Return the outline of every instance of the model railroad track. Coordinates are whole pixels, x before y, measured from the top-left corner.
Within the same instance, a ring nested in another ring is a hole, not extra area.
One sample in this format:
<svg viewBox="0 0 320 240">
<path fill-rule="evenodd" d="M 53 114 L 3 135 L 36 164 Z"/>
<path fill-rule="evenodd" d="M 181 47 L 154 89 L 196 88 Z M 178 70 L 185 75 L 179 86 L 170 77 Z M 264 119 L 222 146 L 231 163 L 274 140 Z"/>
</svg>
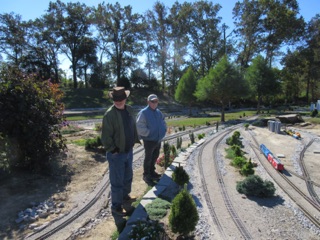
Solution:
<svg viewBox="0 0 320 240">
<path fill-rule="evenodd" d="M 316 203 L 308 196 L 288 178 L 284 173 L 277 171 L 273 168 L 269 166 L 271 164 L 265 159 L 261 159 L 261 154 L 258 142 L 257 141 L 254 136 L 250 133 L 255 145 L 250 144 L 260 162 L 268 173 L 279 186 L 297 205 L 300 209 L 305 215 L 316 227 L 320 228 L 320 219 L 316 218 L 315 215 L 316 212 L 320 213 L 320 206 Z M 279 177 L 286 182 L 280 181 L 278 177 Z M 287 188 L 289 184 L 292 189 Z"/>
<path fill-rule="evenodd" d="M 315 140 L 315 138 L 313 138 L 308 144 L 304 144 L 304 147 L 300 154 L 299 163 L 302 170 L 305 182 L 309 193 L 313 200 L 320 206 L 320 201 L 319 197 L 315 191 L 313 187 L 313 183 L 308 172 L 307 168 L 305 164 L 304 157 L 305 151 L 306 153 L 307 148 L 309 148 Z"/>
<path fill-rule="evenodd" d="M 70 224 L 78 218 L 84 213 L 90 209 L 98 200 L 105 191 L 109 188 L 110 184 L 109 180 L 108 180 L 93 198 L 83 207 L 75 214 L 70 217 L 66 219 L 60 224 L 52 229 L 44 233 L 42 233 L 36 232 L 31 235 L 30 235 L 25 239 L 32 239 L 36 240 L 41 239 L 46 239 L 53 235 L 64 228 Z"/>
<path fill-rule="evenodd" d="M 217 152 L 218 146 L 224 138 L 226 136 L 232 131 L 238 127 L 234 127 L 229 129 L 224 132 L 218 136 L 216 136 L 209 141 L 205 142 L 201 148 L 199 154 L 198 158 L 198 162 L 201 179 L 202 186 L 204 190 L 204 195 L 213 221 L 216 225 L 223 238 L 225 239 L 227 238 L 219 220 L 214 210 L 213 204 L 210 198 L 210 191 L 207 187 L 207 183 L 205 178 L 204 169 L 204 164 L 202 164 L 202 154 L 204 150 L 205 146 L 207 146 L 210 142 L 217 138 L 218 138 L 217 142 L 214 144 L 213 151 L 213 162 L 216 173 L 217 179 L 221 193 L 227 209 L 231 217 L 239 231 L 244 239 L 252 239 L 251 235 L 246 228 L 244 223 L 241 220 L 237 214 L 230 198 L 228 194 L 227 189 L 224 183 L 222 174 L 219 168 L 217 160 Z"/>
<path fill-rule="evenodd" d="M 105 192 L 109 197 L 110 193 L 110 182 L 108 178 L 107 181 L 100 186 L 100 188 L 90 201 L 83 206 L 79 211 L 71 216 L 67 216 L 63 218 L 65 218 L 65 220 L 61 221 L 61 223 L 51 229 L 46 231 L 46 229 L 42 230 L 43 231 L 36 232 L 30 235 L 25 239 L 30 240 L 35 240 L 46 239 L 52 236 L 56 233 L 68 226 L 70 224 L 77 219 L 91 208 L 101 197 Z M 134 150 L 134 155 L 144 150 L 143 147 L 139 147 Z M 108 175 L 108 171 L 104 174 Z"/>
<path fill-rule="evenodd" d="M 294 176 L 303 180 L 305 179 L 305 177 L 301 175 L 296 173 L 296 172 L 286 169 L 286 173 L 287 172 Z M 315 186 L 320 187 L 320 184 L 315 182 L 311 180 L 311 183 Z"/>
<path fill-rule="evenodd" d="M 71 216 L 66 216 L 65 215 L 64 220 L 59 220 L 61 221 L 57 226 L 53 227 L 49 230 L 48 231 L 49 226 L 39 231 L 35 232 L 31 234 L 26 237 L 26 240 L 35 240 L 46 239 L 52 236 L 58 232 L 65 228 L 81 216 L 86 212 L 95 204 L 98 202 L 102 195 L 106 193 L 109 197 L 110 193 L 110 183 L 109 179 L 106 180 L 98 190 L 94 196 L 77 212 Z M 168 136 L 164 138 L 164 141 L 171 141 L 179 137 L 190 134 L 192 132 L 194 132 L 206 129 L 211 127 L 212 129 L 212 126 L 204 126 L 206 127 L 202 127 L 189 131 L 181 132 Z M 133 154 L 136 155 L 144 150 L 143 146 L 140 146 L 135 149 L 134 150 Z M 108 175 L 108 172 L 104 173 Z"/>
</svg>

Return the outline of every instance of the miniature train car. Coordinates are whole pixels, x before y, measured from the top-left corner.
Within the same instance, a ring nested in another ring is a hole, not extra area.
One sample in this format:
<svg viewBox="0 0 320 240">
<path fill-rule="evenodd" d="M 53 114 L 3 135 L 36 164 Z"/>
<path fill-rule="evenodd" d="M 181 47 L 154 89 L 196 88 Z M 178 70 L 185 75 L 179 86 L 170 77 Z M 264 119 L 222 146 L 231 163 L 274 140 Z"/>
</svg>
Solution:
<svg viewBox="0 0 320 240">
<path fill-rule="evenodd" d="M 260 147 L 260 149 L 264 155 L 271 164 L 276 170 L 280 171 L 284 170 L 284 167 L 280 160 L 275 156 L 272 153 L 264 144 L 261 144 Z"/>
</svg>

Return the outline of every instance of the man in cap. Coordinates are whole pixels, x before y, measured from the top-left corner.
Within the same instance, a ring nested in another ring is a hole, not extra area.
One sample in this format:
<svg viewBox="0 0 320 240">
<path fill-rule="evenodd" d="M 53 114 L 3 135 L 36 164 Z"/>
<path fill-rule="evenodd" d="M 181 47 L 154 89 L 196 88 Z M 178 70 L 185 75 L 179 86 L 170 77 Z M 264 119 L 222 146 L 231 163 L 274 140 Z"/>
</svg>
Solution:
<svg viewBox="0 0 320 240">
<path fill-rule="evenodd" d="M 152 94 L 148 96 L 147 101 L 148 105 L 139 112 L 137 116 L 137 122 L 136 120 L 138 135 L 143 141 L 145 152 L 144 166 L 143 180 L 149 185 L 154 185 L 154 181 L 156 181 L 162 176 L 155 171 L 155 164 L 160 152 L 161 142 L 165 135 L 167 130 L 164 114 L 158 109 L 159 100 L 156 94 Z"/>
<path fill-rule="evenodd" d="M 113 100 L 113 105 L 105 112 L 102 123 L 101 141 L 106 151 L 106 155 L 109 165 L 109 177 L 111 185 L 111 205 L 112 213 L 118 215 L 124 216 L 128 214 L 123 207 L 123 201 L 132 200 L 135 198 L 129 195 L 131 191 L 133 175 L 133 170 L 132 166 L 133 160 L 133 147 L 135 143 L 140 143 L 137 133 L 134 114 L 132 107 L 126 104 L 126 100 L 130 93 L 131 92 L 123 87 L 116 87 L 109 93 L 109 97 Z"/>
</svg>

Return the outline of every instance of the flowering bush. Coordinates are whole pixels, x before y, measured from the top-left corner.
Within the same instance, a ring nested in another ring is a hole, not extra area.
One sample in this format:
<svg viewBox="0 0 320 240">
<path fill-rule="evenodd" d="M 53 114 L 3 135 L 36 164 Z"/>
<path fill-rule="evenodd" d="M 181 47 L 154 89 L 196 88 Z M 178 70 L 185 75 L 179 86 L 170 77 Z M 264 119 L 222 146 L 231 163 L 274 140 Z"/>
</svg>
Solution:
<svg viewBox="0 0 320 240">
<path fill-rule="evenodd" d="M 156 163 L 158 165 L 162 167 L 164 167 L 165 163 L 165 155 L 163 154 L 157 158 Z M 170 154 L 169 165 L 172 163 L 176 156 L 172 154 Z"/>
</svg>

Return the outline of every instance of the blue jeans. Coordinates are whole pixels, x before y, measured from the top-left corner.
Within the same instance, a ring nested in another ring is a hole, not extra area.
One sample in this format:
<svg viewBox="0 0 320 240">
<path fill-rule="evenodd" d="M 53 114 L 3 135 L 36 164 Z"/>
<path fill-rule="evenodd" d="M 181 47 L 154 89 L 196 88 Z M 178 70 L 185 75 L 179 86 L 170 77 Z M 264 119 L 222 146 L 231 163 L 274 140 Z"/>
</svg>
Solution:
<svg viewBox="0 0 320 240">
<path fill-rule="evenodd" d="M 128 195 L 131 191 L 132 182 L 133 178 L 133 170 L 132 166 L 133 160 L 133 151 L 132 149 L 127 153 L 118 153 L 112 154 L 111 152 L 107 152 L 106 156 L 109 163 L 109 178 L 111 185 L 111 196 L 112 208 L 117 208 L 122 207 L 124 197 Z"/>
</svg>

